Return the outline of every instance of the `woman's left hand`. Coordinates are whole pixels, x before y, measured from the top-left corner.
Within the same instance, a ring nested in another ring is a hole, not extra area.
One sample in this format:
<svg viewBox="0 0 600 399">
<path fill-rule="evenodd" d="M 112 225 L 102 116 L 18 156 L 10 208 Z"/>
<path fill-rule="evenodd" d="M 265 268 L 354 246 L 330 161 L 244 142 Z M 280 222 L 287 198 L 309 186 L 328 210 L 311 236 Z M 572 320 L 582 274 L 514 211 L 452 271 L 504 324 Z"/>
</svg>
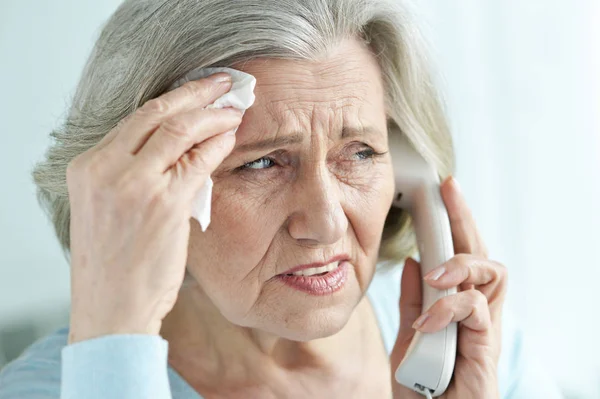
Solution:
<svg viewBox="0 0 600 399">
<path fill-rule="evenodd" d="M 454 245 L 455 256 L 423 277 L 430 286 L 441 290 L 457 286 L 459 292 L 439 300 L 422 314 L 421 276 L 419 264 L 411 258 L 406 261 L 402 277 L 400 307 L 400 330 L 391 356 L 393 393 L 395 399 L 424 398 L 419 394 L 395 382 L 394 374 L 411 341 L 416 330 L 426 333 L 439 331 L 452 322 L 458 322 L 458 348 L 453 378 L 446 392 L 440 397 L 450 399 L 499 398 L 497 368 L 501 347 L 501 328 L 502 310 L 507 284 L 507 272 L 504 266 L 497 262 L 488 259 L 486 247 L 478 231 L 471 213 L 454 178 L 448 178 L 441 186 L 441 193 L 448 212 Z"/>
</svg>

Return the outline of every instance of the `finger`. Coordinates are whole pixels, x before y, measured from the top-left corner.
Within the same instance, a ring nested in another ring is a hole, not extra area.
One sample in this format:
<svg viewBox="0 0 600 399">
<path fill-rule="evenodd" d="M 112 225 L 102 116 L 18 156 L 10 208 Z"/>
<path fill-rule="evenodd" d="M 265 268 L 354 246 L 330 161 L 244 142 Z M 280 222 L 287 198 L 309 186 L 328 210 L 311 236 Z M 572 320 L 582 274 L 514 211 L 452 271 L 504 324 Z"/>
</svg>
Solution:
<svg viewBox="0 0 600 399">
<path fill-rule="evenodd" d="M 439 331 L 452 322 L 460 322 L 463 326 L 475 331 L 486 331 L 491 329 L 492 325 L 487 299 L 479 290 L 468 290 L 442 298 L 437 301 L 414 323 L 413 327 L 422 332 L 426 332 L 430 333 Z"/>
<path fill-rule="evenodd" d="M 426 283 L 440 290 L 458 286 L 473 285 L 477 287 L 485 286 L 495 283 L 503 283 L 507 278 L 507 271 L 505 267 L 498 262 L 475 255 L 469 254 L 458 254 L 453 257 L 438 267 L 432 270 L 423 277 Z"/>
<path fill-rule="evenodd" d="M 411 258 L 407 258 L 404 265 L 401 282 L 400 311 L 400 327 L 397 339 L 390 357 L 391 363 L 396 365 L 400 363 L 414 335 L 415 331 L 411 326 L 422 312 L 422 294 L 420 267 L 419 263 L 415 260 Z"/>
<path fill-rule="evenodd" d="M 412 330 L 411 326 L 414 321 L 419 317 L 422 312 L 422 294 L 421 277 L 420 264 L 414 259 L 410 257 L 406 259 L 402 275 L 401 286 L 400 309 L 401 322 L 400 327 Z"/>
<path fill-rule="evenodd" d="M 184 154 L 181 158 L 169 171 L 172 176 L 172 186 L 179 192 L 187 192 L 191 195 L 190 199 L 194 197 L 206 180 L 231 152 L 235 144 L 235 135 L 220 134 L 205 140 L 201 145 L 194 147 Z"/>
<path fill-rule="evenodd" d="M 450 222 L 455 253 L 469 253 L 487 257 L 487 250 L 483 240 L 478 231 L 475 221 L 455 178 L 449 176 L 442 184 L 440 189 L 443 200 L 447 209 Z"/>
<path fill-rule="evenodd" d="M 180 114 L 162 123 L 138 153 L 136 162 L 145 169 L 163 172 L 167 170 L 172 166 L 189 150 L 194 146 L 215 135 L 229 131 L 239 126 L 242 118 L 242 111 L 231 108 L 223 109 L 197 109 Z"/>
<path fill-rule="evenodd" d="M 203 108 L 212 103 L 231 88 L 231 76 L 221 72 L 202 79 L 188 82 L 181 86 L 156 98 L 149 100 L 132 114 L 119 128 L 120 133 L 116 134 L 110 141 L 110 146 L 124 152 L 136 154 L 162 122 L 178 114 L 197 108 Z"/>
</svg>

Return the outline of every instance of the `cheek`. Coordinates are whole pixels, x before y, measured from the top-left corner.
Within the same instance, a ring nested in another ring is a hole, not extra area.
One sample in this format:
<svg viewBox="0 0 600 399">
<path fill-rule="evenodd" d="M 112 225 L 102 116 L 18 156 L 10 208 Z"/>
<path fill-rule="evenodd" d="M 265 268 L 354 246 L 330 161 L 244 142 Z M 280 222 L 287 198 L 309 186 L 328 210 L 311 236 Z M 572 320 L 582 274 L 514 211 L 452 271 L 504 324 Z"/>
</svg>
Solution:
<svg viewBox="0 0 600 399">
<path fill-rule="evenodd" d="M 213 192 L 211 223 L 206 232 L 202 232 L 198 223 L 194 222 L 191 235 L 188 262 L 189 271 L 211 300 L 230 321 L 239 323 L 259 299 L 265 277 L 270 272 L 264 266 L 265 255 L 272 250 L 273 241 L 281 224 L 276 206 L 265 206 L 264 197 L 253 194 L 244 195 L 227 189 Z"/>
<path fill-rule="evenodd" d="M 282 207 L 277 205 L 277 193 L 269 192 L 264 189 L 238 187 L 234 188 L 225 183 L 220 187 L 215 187 L 213 194 L 211 217 L 211 224 L 205 233 L 199 232 L 195 234 L 194 247 L 195 262 L 191 263 L 202 269 L 207 269 L 208 274 L 225 281 L 232 282 L 239 281 L 243 278 L 257 278 L 260 271 L 259 265 L 272 244 L 275 236 L 286 218 L 282 211 Z"/>
<path fill-rule="evenodd" d="M 357 184 L 350 186 L 346 185 L 343 190 L 343 194 L 345 198 L 346 207 L 345 211 L 355 231 L 359 245 L 370 255 L 376 256 L 378 252 L 383 226 L 392 202 L 394 193 L 393 172 L 391 165 L 384 164 L 379 166 L 376 172 L 371 174 L 368 179 L 362 184 Z"/>
</svg>

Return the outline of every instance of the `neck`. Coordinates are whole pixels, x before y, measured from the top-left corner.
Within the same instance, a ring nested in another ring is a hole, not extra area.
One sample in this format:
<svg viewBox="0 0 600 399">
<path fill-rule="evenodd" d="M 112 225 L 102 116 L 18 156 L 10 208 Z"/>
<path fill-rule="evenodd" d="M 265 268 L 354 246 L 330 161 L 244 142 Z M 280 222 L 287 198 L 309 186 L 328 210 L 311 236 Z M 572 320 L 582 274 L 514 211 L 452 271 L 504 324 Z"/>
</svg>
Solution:
<svg viewBox="0 0 600 399">
<path fill-rule="evenodd" d="M 305 342 L 291 341 L 260 330 L 235 325 L 225 319 L 212 302 L 202 291 L 198 285 L 190 285 L 182 288 L 175 306 L 163 322 L 161 334 L 169 343 L 169 363 L 196 390 L 210 391 L 227 387 L 243 387 L 277 383 L 286 384 L 287 379 L 298 373 L 310 373 L 314 372 L 324 379 L 339 374 L 340 365 L 348 361 L 349 354 L 356 356 L 357 350 L 365 335 L 364 324 L 359 321 L 364 318 L 365 306 L 370 306 L 365 296 L 344 328 L 332 336 Z"/>
</svg>

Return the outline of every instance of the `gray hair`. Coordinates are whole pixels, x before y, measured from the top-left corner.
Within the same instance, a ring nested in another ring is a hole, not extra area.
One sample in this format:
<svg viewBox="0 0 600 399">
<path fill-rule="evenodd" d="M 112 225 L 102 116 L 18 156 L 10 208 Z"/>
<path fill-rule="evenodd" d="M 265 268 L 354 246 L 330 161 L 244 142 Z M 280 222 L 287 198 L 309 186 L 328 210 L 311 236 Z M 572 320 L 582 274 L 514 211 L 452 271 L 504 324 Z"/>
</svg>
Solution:
<svg viewBox="0 0 600 399">
<path fill-rule="evenodd" d="M 442 179 L 454 171 L 454 157 L 451 138 L 441 102 L 434 87 L 424 41 L 415 25 L 407 6 L 398 0 L 125 0 L 105 24 L 86 64 L 64 124 L 50 134 L 54 140 L 43 160 L 36 165 L 33 171 L 39 202 L 53 222 L 54 229 L 65 254 L 69 258 L 70 238 L 69 234 L 70 210 L 66 180 L 66 166 L 75 157 L 95 145 L 121 120 L 149 100 L 162 94 L 175 81 L 194 68 L 217 66 L 232 67 L 259 57 L 305 60 L 315 60 L 345 38 L 358 38 L 367 44 L 380 65 L 384 82 L 389 131 L 400 129 L 423 156 L 436 167 Z M 383 233 L 380 255 L 381 260 L 400 260 L 416 251 L 410 219 L 404 212 L 392 208 L 387 218 Z"/>
</svg>

